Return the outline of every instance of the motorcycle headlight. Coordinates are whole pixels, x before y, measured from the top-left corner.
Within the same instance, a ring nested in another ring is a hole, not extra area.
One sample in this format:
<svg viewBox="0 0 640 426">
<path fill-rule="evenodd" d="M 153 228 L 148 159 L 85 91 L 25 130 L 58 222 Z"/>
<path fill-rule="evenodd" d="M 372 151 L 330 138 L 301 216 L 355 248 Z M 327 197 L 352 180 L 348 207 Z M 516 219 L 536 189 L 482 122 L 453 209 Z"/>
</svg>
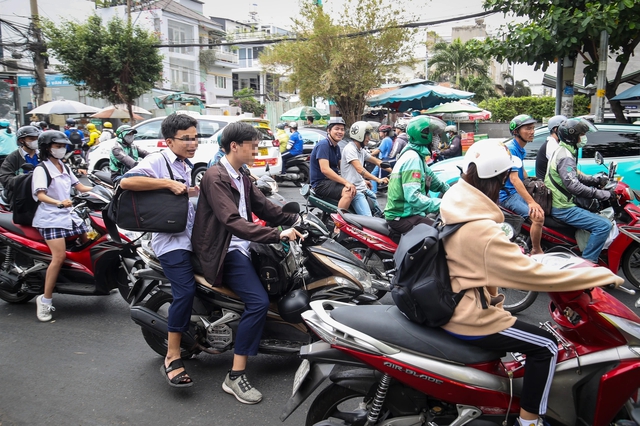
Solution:
<svg viewBox="0 0 640 426">
<path fill-rule="evenodd" d="M 355 281 L 360 283 L 366 291 L 371 288 L 371 275 L 367 271 L 363 269 L 348 263 L 333 258 L 329 258 L 331 262 L 344 271 L 351 278 Z"/>
</svg>

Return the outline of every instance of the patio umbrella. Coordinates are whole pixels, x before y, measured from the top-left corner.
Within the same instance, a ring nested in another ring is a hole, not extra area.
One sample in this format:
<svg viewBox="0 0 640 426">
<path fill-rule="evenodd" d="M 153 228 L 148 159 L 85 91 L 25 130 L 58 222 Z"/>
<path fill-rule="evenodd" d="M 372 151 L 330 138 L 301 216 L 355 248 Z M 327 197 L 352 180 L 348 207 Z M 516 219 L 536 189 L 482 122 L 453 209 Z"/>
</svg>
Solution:
<svg viewBox="0 0 640 426">
<path fill-rule="evenodd" d="M 288 110 L 280 116 L 280 121 L 290 121 L 305 120 L 307 116 L 313 116 L 315 119 L 328 118 L 329 114 L 324 113 L 314 107 L 307 106 L 303 106 Z"/>
<path fill-rule="evenodd" d="M 126 119 L 130 118 L 128 109 L 124 108 L 110 106 L 100 110 L 96 113 L 91 115 L 92 118 L 111 119 Z M 133 107 L 134 115 L 133 120 L 141 120 L 144 118 L 137 114 L 135 109 L 139 107 Z M 145 109 L 139 108 L 141 110 L 146 111 Z"/>
<path fill-rule="evenodd" d="M 613 98 L 610 100 L 623 100 L 640 99 L 640 84 L 638 84 L 628 89 L 617 95 Z"/>
<path fill-rule="evenodd" d="M 79 114 L 96 113 L 101 109 L 87 105 L 80 102 L 61 99 L 54 101 L 48 102 L 28 112 L 28 114 L 49 114 L 68 115 Z"/>
<path fill-rule="evenodd" d="M 485 110 L 467 102 L 457 102 L 455 101 L 442 104 L 427 110 L 426 114 L 438 116 L 445 120 L 461 121 L 485 120 L 491 118 L 491 112 Z"/>
<path fill-rule="evenodd" d="M 406 111 L 410 109 L 418 110 L 430 108 L 445 102 L 472 98 L 474 93 L 459 90 L 436 85 L 429 81 L 425 80 L 419 80 L 402 85 L 398 88 L 370 98 L 367 100 L 367 104 L 371 106 L 385 105 L 398 111 Z"/>
</svg>

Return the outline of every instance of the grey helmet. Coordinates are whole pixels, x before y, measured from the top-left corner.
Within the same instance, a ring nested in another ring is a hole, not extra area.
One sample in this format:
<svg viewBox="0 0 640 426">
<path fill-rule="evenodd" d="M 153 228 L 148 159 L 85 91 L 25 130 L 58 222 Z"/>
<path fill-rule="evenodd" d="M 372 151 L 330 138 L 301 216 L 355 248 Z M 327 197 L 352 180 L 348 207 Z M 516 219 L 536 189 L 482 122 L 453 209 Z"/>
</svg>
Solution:
<svg viewBox="0 0 640 426">
<path fill-rule="evenodd" d="M 564 121 L 567 120 L 567 117 L 563 115 L 556 115 L 548 120 L 548 128 L 550 132 L 550 133 L 554 133 L 556 128 Z"/>
</svg>

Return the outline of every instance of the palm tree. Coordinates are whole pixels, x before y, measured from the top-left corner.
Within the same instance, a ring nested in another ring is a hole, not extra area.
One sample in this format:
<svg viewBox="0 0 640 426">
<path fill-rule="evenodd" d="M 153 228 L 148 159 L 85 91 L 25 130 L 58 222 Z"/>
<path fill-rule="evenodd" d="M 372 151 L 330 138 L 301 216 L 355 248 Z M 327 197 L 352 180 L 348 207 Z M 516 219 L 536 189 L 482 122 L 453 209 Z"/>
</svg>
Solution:
<svg viewBox="0 0 640 426">
<path fill-rule="evenodd" d="M 461 77 L 459 90 L 462 90 L 475 93 L 473 100 L 476 103 L 490 99 L 499 97 L 498 93 L 492 80 L 487 76 L 478 77 L 474 76 L 467 77 Z"/>
<path fill-rule="evenodd" d="M 471 40 L 464 43 L 459 39 L 455 39 L 452 43 L 440 42 L 434 44 L 433 48 L 434 52 L 433 56 L 429 59 L 430 65 L 434 67 L 433 78 L 440 79 L 446 76 L 455 77 L 455 87 L 460 89 L 461 77 L 473 75 L 480 77 L 487 75 L 488 68 L 483 57 L 480 57 L 474 47 L 477 41 Z"/>
<path fill-rule="evenodd" d="M 521 80 L 514 81 L 513 76 L 507 73 L 503 73 L 504 88 L 505 96 L 510 97 L 522 97 L 531 96 L 531 90 L 529 86 L 529 81 L 525 79 Z"/>
</svg>

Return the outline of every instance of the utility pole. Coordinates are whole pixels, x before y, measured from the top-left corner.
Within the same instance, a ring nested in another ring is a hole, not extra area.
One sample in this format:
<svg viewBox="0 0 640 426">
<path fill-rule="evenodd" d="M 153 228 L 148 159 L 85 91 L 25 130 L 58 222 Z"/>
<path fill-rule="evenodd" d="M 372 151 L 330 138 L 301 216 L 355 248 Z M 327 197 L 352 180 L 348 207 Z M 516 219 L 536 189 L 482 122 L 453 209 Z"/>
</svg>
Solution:
<svg viewBox="0 0 640 426">
<path fill-rule="evenodd" d="M 609 36 L 606 30 L 601 31 L 599 54 L 599 65 L 597 77 L 597 84 L 595 112 L 594 122 L 599 123 L 604 122 L 604 108 L 605 100 L 607 75 L 608 43 Z"/>
<path fill-rule="evenodd" d="M 128 23 L 130 26 L 131 22 L 131 0 L 127 0 L 126 3 L 127 11 L 127 15 Z"/>
<path fill-rule="evenodd" d="M 562 80 L 561 110 L 561 114 L 569 118 L 573 117 L 574 82 L 575 68 L 575 58 L 569 57 L 565 57 L 563 60 L 563 71 L 561 76 Z"/>
<path fill-rule="evenodd" d="M 32 89 L 36 96 L 37 106 L 41 105 L 43 103 L 43 95 L 46 82 L 44 68 L 45 61 L 42 54 L 45 50 L 44 44 L 41 32 L 38 9 L 37 0 L 30 0 L 32 20 L 31 27 L 31 33 L 35 40 L 32 45 L 31 49 L 33 53 L 33 58 L 35 70 L 36 84 Z"/>
</svg>

